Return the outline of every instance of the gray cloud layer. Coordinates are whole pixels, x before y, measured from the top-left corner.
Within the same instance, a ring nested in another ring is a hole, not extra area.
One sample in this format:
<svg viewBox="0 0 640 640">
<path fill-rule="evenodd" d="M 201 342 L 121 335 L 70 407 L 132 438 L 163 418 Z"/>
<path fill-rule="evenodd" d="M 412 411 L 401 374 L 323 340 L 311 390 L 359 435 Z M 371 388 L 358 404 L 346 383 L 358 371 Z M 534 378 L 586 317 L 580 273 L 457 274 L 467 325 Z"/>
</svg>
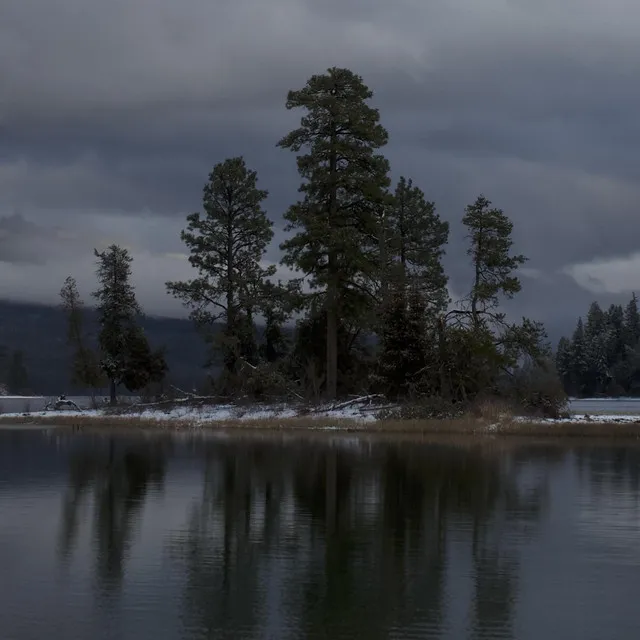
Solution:
<svg viewBox="0 0 640 640">
<path fill-rule="evenodd" d="M 436 202 L 443 216 L 452 221 L 453 237 L 447 260 L 454 291 L 464 291 L 468 278 L 459 223 L 464 205 L 483 192 L 514 219 L 517 248 L 531 258 L 523 292 L 515 307 L 555 326 L 573 321 L 596 292 L 605 303 L 640 287 L 640 260 L 635 256 L 640 225 L 635 209 L 640 195 L 635 157 L 640 137 L 638 73 L 640 8 L 628 1 L 564 0 L 450 0 L 446 2 L 358 0 L 181 0 L 117 0 L 107 3 L 94 0 L 25 0 L 0 4 L 0 296 L 52 302 L 66 274 L 77 274 L 87 293 L 91 290 L 92 247 L 120 240 L 133 250 L 140 298 L 152 313 L 181 313 L 178 305 L 164 294 L 163 280 L 188 274 L 178 237 L 185 213 L 198 208 L 202 185 L 212 165 L 230 155 L 244 154 L 270 192 L 269 207 L 281 239 L 281 212 L 296 196 L 295 159 L 274 144 L 300 117 L 284 110 L 285 93 L 331 65 L 352 67 L 375 91 L 375 102 L 392 137 L 387 150 L 395 175 L 409 174 Z M 276 242 L 268 257 L 277 260 Z"/>
</svg>

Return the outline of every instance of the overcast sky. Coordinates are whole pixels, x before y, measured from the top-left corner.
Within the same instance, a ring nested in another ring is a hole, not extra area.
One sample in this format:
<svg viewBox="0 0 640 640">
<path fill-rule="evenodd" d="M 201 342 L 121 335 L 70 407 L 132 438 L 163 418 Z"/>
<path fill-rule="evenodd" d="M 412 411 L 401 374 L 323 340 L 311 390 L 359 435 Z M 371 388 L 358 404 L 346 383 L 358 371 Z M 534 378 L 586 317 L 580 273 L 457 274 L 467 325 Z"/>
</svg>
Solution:
<svg viewBox="0 0 640 640">
<path fill-rule="evenodd" d="M 165 294 L 164 281 L 190 276 L 179 237 L 186 213 L 199 209 L 203 184 L 213 164 L 241 153 L 270 194 L 267 207 L 275 222 L 276 237 L 268 258 L 277 262 L 283 211 L 298 196 L 294 154 L 274 146 L 301 116 L 284 108 L 287 90 L 303 87 L 309 76 L 335 65 L 354 69 L 375 92 L 374 101 L 391 136 L 386 150 L 395 179 L 402 173 L 414 179 L 453 227 L 447 262 L 453 292 L 467 291 L 470 279 L 460 225 L 464 207 L 482 192 L 514 220 L 516 249 L 530 258 L 515 311 L 546 321 L 552 334 L 571 325 L 595 296 L 606 304 L 640 289 L 639 145 L 640 141 L 640 3 L 625 0 L 355 0 L 29 0 L 0 3 L 0 297 L 54 303 L 65 276 L 74 274 L 85 296 L 93 288 L 93 250 L 114 242 L 129 247 L 134 257 L 134 274 L 140 300 L 149 313 L 182 315 L 180 304 Z"/>
</svg>

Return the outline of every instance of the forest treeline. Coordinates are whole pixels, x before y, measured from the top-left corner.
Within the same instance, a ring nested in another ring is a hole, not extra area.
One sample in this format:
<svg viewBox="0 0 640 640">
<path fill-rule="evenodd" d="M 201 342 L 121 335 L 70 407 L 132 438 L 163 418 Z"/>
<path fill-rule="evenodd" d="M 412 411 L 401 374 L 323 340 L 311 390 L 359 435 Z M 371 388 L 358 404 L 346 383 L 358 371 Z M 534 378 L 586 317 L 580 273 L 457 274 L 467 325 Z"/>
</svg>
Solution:
<svg viewBox="0 0 640 640">
<path fill-rule="evenodd" d="M 373 94 L 360 77 L 348 69 L 333 68 L 311 77 L 303 88 L 288 92 L 286 108 L 301 113 L 299 126 L 284 136 L 276 145 L 295 154 L 300 181 L 299 197 L 284 214 L 288 236 L 281 244 L 282 262 L 296 277 L 285 282 L 276 279 L 276 267 L 265 262 L 265 253 L 273 238 L 273 224 L 264 207 L 268 192 L 241 156 L 224 159 L 214 166 L 203 189 L 202 210 L 189 215 L 181 235 L 194 274 L 190 280 L 167 282 L 167 293 L 182 301 L 202 334 L 206 345 L 205 366 L 219 365 L 219 373 L 208 378 L 209 393 L 225 396 L 320 398 L 331 399 L 352 394 L 379 393 L 389 398 L 430 401 L 434 405 L 467 403 L 481 395 L 505 396 L 525 407 L 546 411 L 564 400 L 543 325 L 527 318 L 514 323 L 500 311 L 501 300 L 517 295 L 522 286 L 516 272 L 527 259 L 513 250 L 513 224 L 507 215 L 481 194 L 460 213 L 466 233 L 470 280 L 463 299 L 451 301 L 442 260 L 449 238 L 449 225 L 413 178 L 405 175 L 392 185 L 389 162 L 381 152 L 389 140 L 377 109 L 370 104 Z M 162 383 L 167 370 L 162 351 L 152 349 L 139 325 L 140 310 L 130 283 L 131 258 L 125 249 L 114 245 L 96 255 L 98 287 L 93 295 L 99 312 L 100 329 L 97 346 L 89 344 L 83 332 L 81 301 L 73 278 L 68 279 L 61 293 L 69 321 L 69 343 L 74 347 L 74 378 L 93 387 L 108 379 L 113 397 L 119 384 L 133 391 Z M 283 330 L 294 322 L 294 332 Z"/>
<path fill-rule="evenodd" d="M 596 301 L 591 304 L 584 320 L 581 316 L 571 337 L 563 337 L 558 344 L 556 358 L 557 368 L 566 392 L 571 396 L 586 397 L 601 395 L 612 396 L 631 395 L 635 396 L 640 395 L 640 315 L 637 298 L 635 292 L 626 306 L 612 304 L 607 310 L 603 310 Z"/>
</svg>

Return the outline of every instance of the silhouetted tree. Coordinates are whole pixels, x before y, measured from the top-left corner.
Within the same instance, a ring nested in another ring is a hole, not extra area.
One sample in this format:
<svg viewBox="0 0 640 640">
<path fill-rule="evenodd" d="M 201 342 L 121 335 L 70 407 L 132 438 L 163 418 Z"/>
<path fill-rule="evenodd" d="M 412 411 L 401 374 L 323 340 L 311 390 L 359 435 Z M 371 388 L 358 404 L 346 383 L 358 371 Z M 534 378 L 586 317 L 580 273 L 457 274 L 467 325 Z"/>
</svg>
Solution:
<svg viewBox="0 0 640 640">
<path fill-rule="evenodd" d="M 101 352 L 101 367 L 110 382 L 110 402 L 115 405 L 117 385 L 122 384 L 130 391 L 136 391 L 144 387 L 150 381 L 161 379 L 167 369 L 162 352 L 152 352 L 143 331 L 138 324 L 142 311 L 136 299 L 134 288 L 130 281 L 132 259 L 127 250 L 116 245 L 112 245 L 104 252 L 95 251 L 99 288 L 92 294 L 96 300 L 100 327 L 98 339 Z"/>
<path fill-rule="evenodd" d="M 272 224 L 262 206 L 269 192 L 257 188 L 257 172 L 248 169 L 242 157 L 235 157 L 218 164 L 214 167 L 204 188 L 203 199 L 204 216 L 198 212 L 189 215 L 187 228 L 181 232 L 181 238 L 190 252 L 189 261 L 198 273 L 197 278 L 182 282 L 167 282 L 167 290 L 191 309 L 191 316 L 202 329 L 209 330 L 215 322 L 222 321 L 224 331 L 216 337 L 217 346 L 221 348 L 228 383 L 233 388 L 239 359 L 243 358 L 253 362 L 257 354 L 254 319 L 254 314 L 263 311 L 267 297 L 265 291 L 267 279 L 275 273 L 275 266 L 264 268 L 261 264 L 267 247 L 273 236 Z"/>
<path fill-rule="evenodd" d="M 288 223 L 287 230 L 297 231 L 295 235 L 282 244 L 284 264 L 308 276 L 313 293 L 309 300 L 317 305 L 318 298 L 322 296 L 326 319 L 325 362 L 325 396 L 331 400 L 338 394 L 339 349 L 338 338 L 340 318 L 362 316 L 372 302 L 368 293 L 363 290 L 363 280 L 375 276 L 379 266 L 378 251 L 378 214 L 387 197 L 389 163 L 377 151 L 387 143 L 388 134 L 380 123 L 378 111 L 367 104 L 373 94 L 360 77 L 347 69 L 331 68 L 325 74 L 312 76 L 301 90 L 289 92 L 286 103 L 287 109 L 301 108 L 306 111 L 298 127 L 277 144 L 295 152 L 306 151 L 297 158 L 298 171 L 303 180 L 300 190 L 304 198 L 289 208 L 285 216 Z"/>
</svg>

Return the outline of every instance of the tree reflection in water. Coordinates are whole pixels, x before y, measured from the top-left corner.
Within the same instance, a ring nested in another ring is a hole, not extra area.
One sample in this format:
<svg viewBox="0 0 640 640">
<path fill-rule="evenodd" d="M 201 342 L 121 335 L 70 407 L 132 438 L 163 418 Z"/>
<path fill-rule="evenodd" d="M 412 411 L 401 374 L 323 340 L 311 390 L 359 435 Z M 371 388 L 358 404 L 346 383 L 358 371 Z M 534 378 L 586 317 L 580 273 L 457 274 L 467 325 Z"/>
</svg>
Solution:
<svg viewBox="0 0 640 640">
<path fill-rule="evenodd" d="M 77 543 L 79 531 L 79 514 L 85 502 L 92 508 L 93 516 L 92 544 L 95 555 L 95 570 L 98 586 L 106 592 L 111 592 L 120 588 L 125 571 L 124 560 L 132 539 L 132 528 L 137 521 L 149 489 L 161 490 L 164 484 L 166 453 L 166 444 L 158 440 L 108 437 L 82 437 L 70 454 L 68 488 L 63 501 L 59 543 L 59 553 L 64 560 L 68 559 Z"/>
<path fill-rule="evenodd" d="M 479 638 L 492 636 L 513 637 L 512 623 L 518 588 L 519 553 L 535 532 L 547 501 L 545 458 L 532 466 L 535 473 L 523 474 L 527 467 L 516 454 L 479 447 L 371 443 L 340 440 L 304 443 L 296 439 L 286 442 L 250 440 L 226 441 L 207 446 L 202 497 L 192 508 L 185 529 L 171 539 L 171 552 L 185 566 L 184 620 L 192 638 L 285 637 L 282 628 L 290 629 L 292 637 L 325 638 L 358 637 L 377 639 L 414 631 L 419 637 L 440 637 L 456 623 L 452 612 L 460 607 L 451 597 L 470 576 L 473 599 L 464 612 L 463 634 Z"/>
</svg>

